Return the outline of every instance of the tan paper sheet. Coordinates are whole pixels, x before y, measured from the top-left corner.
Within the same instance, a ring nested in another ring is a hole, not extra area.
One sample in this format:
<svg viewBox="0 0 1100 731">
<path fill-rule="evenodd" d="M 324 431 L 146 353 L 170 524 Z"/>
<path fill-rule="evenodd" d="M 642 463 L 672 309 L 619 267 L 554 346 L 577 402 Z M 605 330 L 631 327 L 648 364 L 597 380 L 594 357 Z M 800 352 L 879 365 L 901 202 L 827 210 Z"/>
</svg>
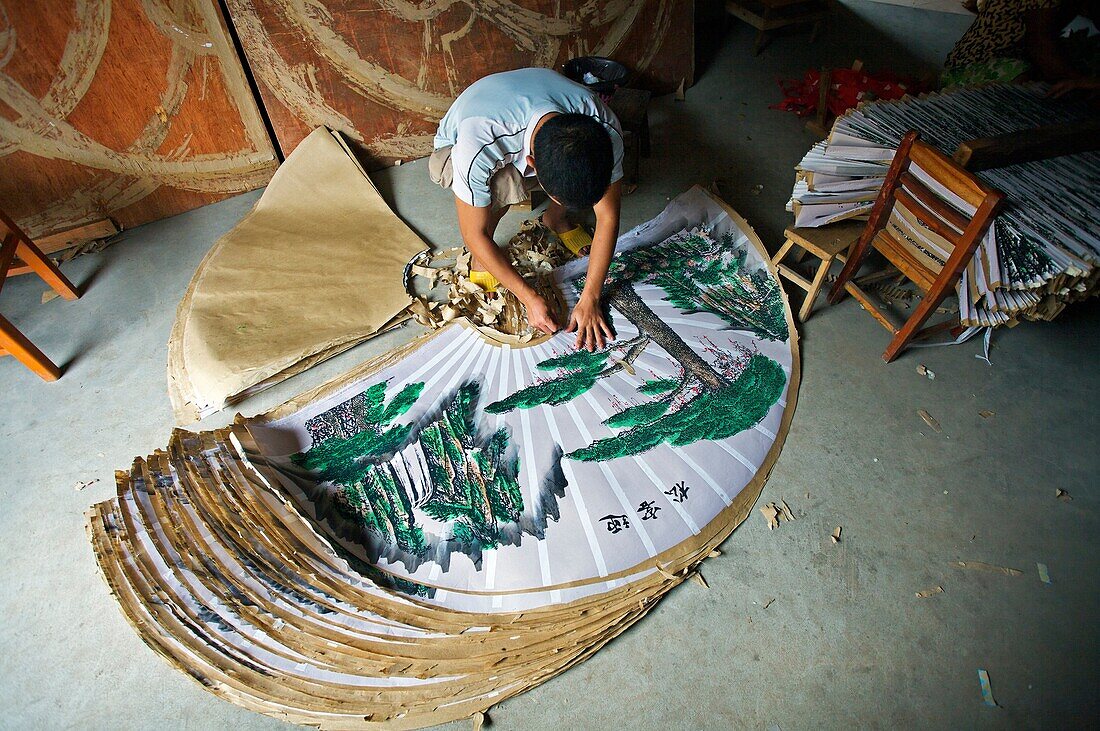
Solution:
<svg viewBox="0 0 1100 731">
<path fill-rule="evenodd" d="M 169 344 L 168 387 L 178 423 L 190 423 L 233 402 L 239 394 L 255 392 L 257 384 L 271 384 L 300 371 L 296 366 L 323 353 L 327 358 L 381 331 L 412 302 L 403 285 L 403 271 L 408 261 L 427 246 L 389 207 L 341 141 L 323 127 L 310 134 L 278 170 L 255 207 L 234 229 L 220 239 L 201 263 L 178 309 Z"/>
</svg>

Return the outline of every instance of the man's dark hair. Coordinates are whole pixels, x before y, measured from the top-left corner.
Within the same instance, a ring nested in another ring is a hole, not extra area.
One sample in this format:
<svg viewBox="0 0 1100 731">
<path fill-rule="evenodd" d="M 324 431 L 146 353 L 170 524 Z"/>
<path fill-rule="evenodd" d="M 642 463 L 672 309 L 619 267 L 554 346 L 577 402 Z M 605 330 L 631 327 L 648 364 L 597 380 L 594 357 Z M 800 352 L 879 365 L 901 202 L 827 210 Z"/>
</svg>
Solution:
<svg viewBox="0 0 1100 731">
<path fill-rule="evenodd" d="M 537 177 L 545 192 L 570 210 L 583 210 L 591 207 L 602 198 L 610 183 L 613 166 L 613 151 L 609 132 L 598 120 L 583 114 L 570 113 L 555 115 L 543 123 L 535 135 L 533 152 Z"/>
</svg>

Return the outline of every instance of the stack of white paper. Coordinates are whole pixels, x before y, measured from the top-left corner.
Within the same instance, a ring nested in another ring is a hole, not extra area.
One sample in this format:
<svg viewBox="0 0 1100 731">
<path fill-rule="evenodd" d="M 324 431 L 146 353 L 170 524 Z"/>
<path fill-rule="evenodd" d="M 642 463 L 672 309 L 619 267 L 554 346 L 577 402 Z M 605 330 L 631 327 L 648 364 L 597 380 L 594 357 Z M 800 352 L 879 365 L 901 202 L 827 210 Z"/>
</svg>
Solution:
<svg viewBox="0 0 1100 731">
<path fill-rule="evenodd" d="M 1069 303 L 1096 292 L 1100 259 L 1100 238 L 1093 222 L 1100 202 L 1100 153 L 1091 152 L 1008 166 L 977 173 L 984 182 L 1006 193 L 1006 205 L 976 252 L 957 289 L 962 323 L 969 326 L 996 326 L 1014 323 L 1021 319 L 1052 319 Z M 867 217 L 900 138 L 910 129 L 920 130 L 922 140 L 951 155 L 962 141 L 1085 118 L 1089 111 L 1083 106 L 1045 98 L 1046 84 L 993 85 L 895 101 L 866 104 L 838 119 L 828 139 L 815 145 L 800 162 L 789 208 L 794 214 L 796 226 L 815 227 L 850 218 Z"/>
</svg>

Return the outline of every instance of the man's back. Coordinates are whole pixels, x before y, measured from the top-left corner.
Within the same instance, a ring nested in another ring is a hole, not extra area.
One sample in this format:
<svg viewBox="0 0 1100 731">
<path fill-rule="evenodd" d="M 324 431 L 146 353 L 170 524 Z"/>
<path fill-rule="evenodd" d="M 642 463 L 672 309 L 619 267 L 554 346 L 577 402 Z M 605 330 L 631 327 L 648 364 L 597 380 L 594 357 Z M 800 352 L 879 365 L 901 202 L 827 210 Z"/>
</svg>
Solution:
<svg viewBox="0 0 1100 731">
<path fill-rule="evenodd" d="M 530 153 L 531 131 L 540 118 L 547 113 L 579 113 L 595 118 L 605 126 L 612 141 L 615 163 L 613 181 L 621 178 L 622 140 L 618 120 L 594 92 L 550 69 L 528 68 L 494 74 L 479 80 L 463 91 L 441 121 L 434 143 L 436 149 L 452 147 L 453 191 L 462 201 L 475 206 L 489 206 L 489 178 L 505 164 L 513 164 L 526 176 L 534 173 L 526 166 L 526 158 Z"/>
</svg>

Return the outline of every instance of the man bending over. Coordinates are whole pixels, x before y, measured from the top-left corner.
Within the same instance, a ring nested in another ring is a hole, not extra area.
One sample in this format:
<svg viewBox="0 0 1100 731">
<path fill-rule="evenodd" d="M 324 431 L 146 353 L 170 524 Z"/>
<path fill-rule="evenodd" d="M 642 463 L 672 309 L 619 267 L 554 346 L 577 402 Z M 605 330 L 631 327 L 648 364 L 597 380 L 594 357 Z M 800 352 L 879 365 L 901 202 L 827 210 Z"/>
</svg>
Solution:
<svg viewBox="0 0 1100 731">
<path fill-rule="evenodd" d="M 590 256 L 584 290 L 569 317 L 567 332 L 576 332 L 576 347 L 594 351 L 613 338 L 599 301 L 618 235 L 623 147 L 619 121 L 595 93 L 550 69 L 530 68 L 490 75 L 469 86 L 456 100 L 440 123 L 428 169 L 433 181 L 454 192 L 459 231 L 471 256 L 471 281 L 489 291 L 502 284 L 525 305 L 530 326 L 551 334 L 559 329 L 547 302 L 520 275 L 493 241 L 495 229 L 509 206 L 526 200 L 532 191 L 541 188 L 551 199 L 541 221 L 575 254 Z M 592 207 L 597 217 L 593 238 L 570 218 Z"/>
</svg>

